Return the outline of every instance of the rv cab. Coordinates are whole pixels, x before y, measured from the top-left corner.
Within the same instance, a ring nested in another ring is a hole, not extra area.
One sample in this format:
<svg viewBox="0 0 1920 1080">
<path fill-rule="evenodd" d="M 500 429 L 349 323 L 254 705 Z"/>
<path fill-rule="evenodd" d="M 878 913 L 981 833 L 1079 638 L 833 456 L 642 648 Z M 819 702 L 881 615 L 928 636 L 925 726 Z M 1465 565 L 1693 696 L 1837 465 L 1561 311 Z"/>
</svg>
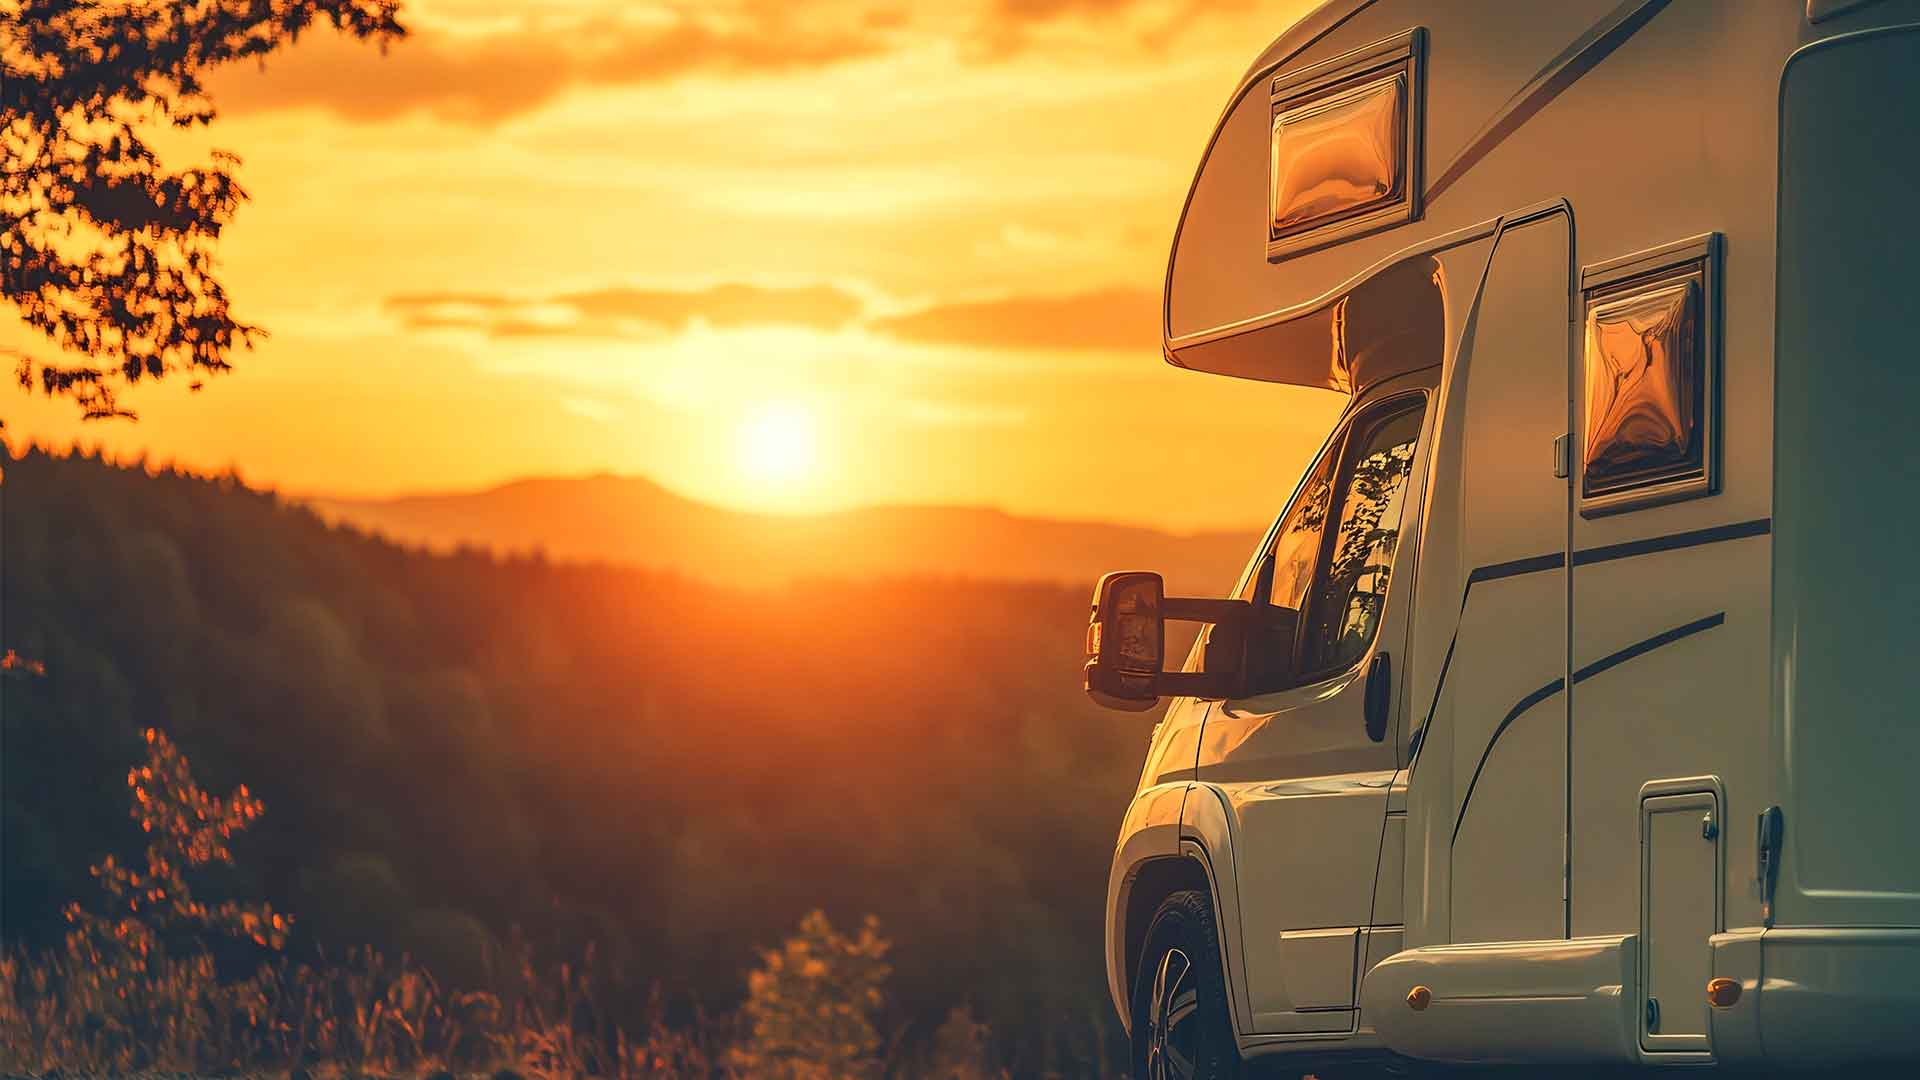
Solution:
<svg viewBox="0 0 1920 1080">
<path fill-rule="evenodd" d="M 1331 0 L 1269 44 L 1231 93 L 1182 209 L 1165 280 L 1164 359 L 1199 376 L 1329 387 L 1349 397 L 1346 410 L 1230 589 L 1211 597 L 1170 597 L 1151 570 L 1108 574 L 1095 589 L 1084 680 L 1102 705 L 1162 712 L 1112 859 L 1106 914 L 1109 992 L 1134 1041 L 1134 1076 L 1230 1076 L 1255 1063 L 1301 1071 L 1384 1062 L 1815 1067 L 1920 1057 L 1920 832 L 1904 799 L 1920 743 L 1920 565 L 1908 554 L 1920 515 L 1920 364 L 1910 323 L 1920 282 L 1920 0 L 1574 0 L 1553 4 Z M 1168 620 L 1201 627 L 1187 656 L 1165 656 Z"/>
</svg>

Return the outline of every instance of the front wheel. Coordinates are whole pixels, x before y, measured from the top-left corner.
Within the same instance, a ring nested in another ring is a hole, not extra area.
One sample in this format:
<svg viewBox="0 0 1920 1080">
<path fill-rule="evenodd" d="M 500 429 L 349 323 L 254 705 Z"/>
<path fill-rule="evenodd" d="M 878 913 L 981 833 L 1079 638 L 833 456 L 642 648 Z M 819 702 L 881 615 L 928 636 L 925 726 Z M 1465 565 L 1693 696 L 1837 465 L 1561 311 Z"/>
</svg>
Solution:
<svg viewBox="0 0 1920 1080">
<path fill-rule="evenodd" d="M 1235 1042 L 1223 973 L 1218 929 L 1208 895 L 1195 889 L 1172 893 L 1156 911 L 1150 923 L 1133 993 L 1132 1040 L 1134 1076 L 1146 1080 L 1235 1080 L 1242 1075 L 1242 1063 Z"/>
</svg>

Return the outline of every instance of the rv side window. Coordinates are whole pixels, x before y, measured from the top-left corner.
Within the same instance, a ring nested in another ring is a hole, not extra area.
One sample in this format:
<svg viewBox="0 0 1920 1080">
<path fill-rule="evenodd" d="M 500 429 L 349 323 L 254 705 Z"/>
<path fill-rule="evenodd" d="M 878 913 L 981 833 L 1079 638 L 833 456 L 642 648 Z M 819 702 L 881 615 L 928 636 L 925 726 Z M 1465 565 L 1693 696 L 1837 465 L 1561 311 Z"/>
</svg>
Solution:
<svg viewBox="0 0 1920 1080">
<path fill-rule="evenodd" d="M 1388 590 L 1412 460 L 1423 417 L 1421 399 L 1413 397 L 1357 423 L 1349 438 L 1334 490 L 1338 499 L 1333 511 L 1336 527 L 1322 542 L 1321 570 L 1315 575 L 1302 613 L 1299 674 L 1301 682 L 1346 670 L 1363 658 L 1375 635 Z"/>
</svg>

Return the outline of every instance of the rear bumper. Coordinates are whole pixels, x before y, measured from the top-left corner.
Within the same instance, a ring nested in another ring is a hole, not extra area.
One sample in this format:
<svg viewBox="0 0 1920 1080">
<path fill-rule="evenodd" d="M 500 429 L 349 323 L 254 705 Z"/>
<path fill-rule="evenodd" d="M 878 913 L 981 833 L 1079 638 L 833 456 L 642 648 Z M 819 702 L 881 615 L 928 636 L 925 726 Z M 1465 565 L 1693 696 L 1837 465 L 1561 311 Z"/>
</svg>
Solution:
<svg viewBox="0 0 1920 1080">
<path fill-rule="evenodd" d="M 1715 935 L 1713 942 L 1715 974 L 1738 979 L 1744 992 L 1734 1006 L 1712 1012 L 1712 1039 L 1715 1058 L 1728 1063 L 1799 1067 L 1881 1060 L 1920 1060 L 1920 928 L 1780 927 Z"/>
</svg>

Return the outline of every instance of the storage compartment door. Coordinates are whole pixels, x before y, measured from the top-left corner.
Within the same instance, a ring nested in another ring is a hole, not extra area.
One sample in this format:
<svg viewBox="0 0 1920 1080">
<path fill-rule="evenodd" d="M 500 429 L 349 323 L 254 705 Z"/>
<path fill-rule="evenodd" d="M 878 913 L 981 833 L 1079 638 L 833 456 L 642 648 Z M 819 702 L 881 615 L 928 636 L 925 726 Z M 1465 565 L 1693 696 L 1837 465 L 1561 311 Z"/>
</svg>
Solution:
<svg viewBox="0 0 1920 1080">
<path fill-rule="evenodd" d="M 1705 792 L 1646 798 L 1641 802 L 1643 885 L 1640 1024 L 1642 1048 L 1650 1052 L 1698 1052 L 1710 1050 L 1706 985 L 1711 976 L 1710 936 L 1716 932 L 1719 918 L 1719 810 L 1714 793 Z"/>
</svg>

